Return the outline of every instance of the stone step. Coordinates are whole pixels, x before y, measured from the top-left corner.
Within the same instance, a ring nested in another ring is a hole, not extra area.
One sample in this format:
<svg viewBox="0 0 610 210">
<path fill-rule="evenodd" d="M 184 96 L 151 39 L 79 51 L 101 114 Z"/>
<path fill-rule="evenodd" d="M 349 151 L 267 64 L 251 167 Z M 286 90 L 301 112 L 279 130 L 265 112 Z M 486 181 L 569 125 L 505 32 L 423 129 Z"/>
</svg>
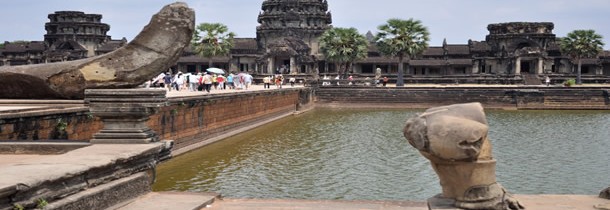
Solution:
<svg viewBox="0 0 610 210">
<path fill-rule="evenodd" d="M 212 193 L 203 193 L 181 192 L 151 192 L 128 202 L 109 208 L 109 210 L 140 210 L 144 209 L 149 210 L 197 210 L 205 208 L 211 205 L 219 195 Z"/>
<path fill-rule="evenodd" d="M 144 194 L 150 192 L 151 176 L 146 172 L 141 172 L 131 176 L 113 181 L 108 183 L 84 190 L 59 200 L 50 203 L 43 209 L 56 210 L 67 210 L 88 209 L 92 210 L 101 209 L 105 209 L 109 207 Z"/>
</svg>

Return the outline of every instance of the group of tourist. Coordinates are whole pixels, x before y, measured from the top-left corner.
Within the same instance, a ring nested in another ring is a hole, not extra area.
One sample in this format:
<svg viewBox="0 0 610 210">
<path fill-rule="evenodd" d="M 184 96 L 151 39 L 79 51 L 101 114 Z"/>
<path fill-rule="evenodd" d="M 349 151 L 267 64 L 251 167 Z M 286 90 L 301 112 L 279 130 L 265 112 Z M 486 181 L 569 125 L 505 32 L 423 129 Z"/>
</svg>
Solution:
<svg viewBox="0 0 610 210">
<path fill-rule="evenodd" d="M 285 81 L 285 79 L 283 75 L 281 74 L 277 74 L 273 76 L 263 77 L 263 81 L 264 89 L 270 89 L 271 84 L 275 84 L 276 88 L 281 89 L 283 84 Z M 290 83 L 291 87 L 295 87 L 294 86 L 296 82 L 296 78 L 294 77 L 290 77 L 288 82 Z"/>
<path fill-rule="evenodd" d="M 235 74 L 231 73 L 225 77 L 223 74 L 214 74 L 206 72 L 194 73 L 183 73 L 178 70 L 178 73 L 172 76 L 171 72 L 163 73 L 152 79 L 145 84 L 146 87 L 158 87 L 165 88 L 169 91 L 175 90 L 176 91 L 185 91 L 196 92 L 200 91 L 209 93 L 213 90 L 226 90 L 224 89 L 246 90 L 252 86 L 253 78 L 250 74 L 242 73 Z"/>
</svg>

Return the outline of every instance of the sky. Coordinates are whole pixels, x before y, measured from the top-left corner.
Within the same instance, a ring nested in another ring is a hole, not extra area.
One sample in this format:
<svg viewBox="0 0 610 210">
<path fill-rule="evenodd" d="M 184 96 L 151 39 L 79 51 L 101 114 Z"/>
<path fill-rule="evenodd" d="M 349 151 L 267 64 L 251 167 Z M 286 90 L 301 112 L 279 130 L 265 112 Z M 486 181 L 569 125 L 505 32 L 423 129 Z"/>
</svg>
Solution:
<svg viewBox="0 0 610 210">
<path fill-rule="evenodd" d="M 407 19 L 412 18 L 419 20 L 427 27 L 431 34 L 430 46 L 440 46 L 445 38 L 449 44 L 466 44 L 468 40 L 483 41 L 488 33 L 487 25 L 491 23 L 518 22 L 554 22 L 555 26 L 554 33 L 559 37 L 565 36 L 568 32 L 579 29 L 592 29 L 604 37 L 605 48 L 610 50 L 610 0 L 439 0 L 327 0 L 333 17 L 333 27 L 354 27 L 364 34 L 368 31 L 376 33 L 378 27 L 391 18 Z M 131 41 L 149 21 L 151 16 L 167 4 L 174 2 L 169 0 L 2 0 L 0 11 L 0 42 L 17 40 L 36 41 L 44 41 L 44 25 L 48 20 L 47 15 L 56 11 L 82 11 L 89 14 L 103 14 L 102 22 L 111 25 L 108 35 L 115 39 L 126 38 Z M 209 22 L 218 22 L 226 25 L 240 38 L 254 38 L 259 14 L 263 0 L 182 0 L 196 11 L 196 23 Z"/>
</svg>

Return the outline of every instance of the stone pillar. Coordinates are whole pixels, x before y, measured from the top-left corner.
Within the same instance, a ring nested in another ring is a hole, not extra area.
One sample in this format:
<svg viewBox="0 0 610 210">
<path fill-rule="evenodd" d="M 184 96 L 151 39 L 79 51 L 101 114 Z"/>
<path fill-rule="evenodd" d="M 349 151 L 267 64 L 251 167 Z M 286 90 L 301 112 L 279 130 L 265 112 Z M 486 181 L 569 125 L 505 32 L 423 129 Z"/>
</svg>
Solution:
<svg viewBox="0 0 610 210">
<path fill-rule="evenodd" d="M 273 74 L 275 73 L 274 67 L 274 63 L 273 61 L 274 59 L 270 57 L 270 58 L 267 59 L 267 69 L 268 73 Z"/>
<path fill-rule="evenodd" d="M 101 118 L 104 124 L 103 129 L 94 135 L 90 143 L 107 144 L 139 144 L 155 142 L 159 140 L 158 135 L 146 125 L 149 116 L 157 112 L 159 108 L 167 105 L 166 91 L 163 89 L 87 89 L 85 92 L 85 101 L 89 104 L 91 113 L 95 116 Z"/>
<path fill-rule="evenodd" d="M 471 73 L 474 74 L 479 74 L 483 72 L 480 72 L 480 67 L 481 63 L 480 60 L 475 60 L 474 63 L 474 65 L 473 65 Z"/>
<path fill-rule="evenodd" d="M 541 75 L 544 74 L 544 60 L 543 58 L 539 58 L 538 61 L 538 65 L 537 65 L 538 67 L 537 74 Z"/>
<path fill-rule="evenodd" d="M 518 58 L 517 57 L 515 61 L 515 65 L 514 74 L 516 75 L 520 75 L 521 73 L 521 58 L 519 57 Z"/>
<path fill-rule="evenodd" d="M 292 56 L 291 58 L 290 56 L 290 74 L 297 74 L 298 72 L 297 64 L 296 61 L 296 57 Z"/>
</svg>

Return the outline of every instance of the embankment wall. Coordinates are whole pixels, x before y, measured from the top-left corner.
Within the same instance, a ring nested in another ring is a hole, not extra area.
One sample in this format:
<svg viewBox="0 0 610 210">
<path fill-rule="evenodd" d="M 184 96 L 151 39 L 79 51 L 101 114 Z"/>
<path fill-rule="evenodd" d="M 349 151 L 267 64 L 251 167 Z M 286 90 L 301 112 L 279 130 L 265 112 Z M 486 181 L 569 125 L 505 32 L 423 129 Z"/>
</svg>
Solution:
<svg viewBox="0 0 610 210">
<path fill-rule="evenodd" d="M 148 125 L 162 138 L 176 141 L 174 149 L 187 147 L 247 126 L 293 113 L 297 110 L 312 106 L 314 100 L 316 106 L 365 107 L 374 108 L 378 107 L 403 108 L 426 108 L 457 103 L 480 102 L 487 108 L 516 109 L 563 109 L 610 110 L 609 90 L 601 88 L 478 88 L 474 87 L 414 88 L 388 88 L 346 87 L 331 87 L 288 89 L 230 93 L 176 98 L 170 98 L 168 106 L 162 108 L 148 120 Z M 59 108 L 50 104 L 47 108 L 27 111 L 0 111 L 0 141 L 49 140 L 78 140 L 87 141 L 103 127 L 102 121 L 90 114 L 86 106 L 74 106 Z"/>
<path fill-rule="evenodd" d="M 311 100 L 311 89 L 282 89 L 251 92 L 239 92 L 227 94 L 218 94 L 176 98 L 170 98 L 168 106 L 161 108 L 156 114 L 152 115 L 147 123 L 150 128 L 160 135 L 161 139 L 169 139 L 175 142 L 174 149 L 178 149 L 219 135 L 228 131 L 232 130 L 279 116 L 293 113 L 300 107 L 306 106 Z M 48 108 L 25 112 L 8 112 L 0 113 L 0 141 L 47 140 L 88 140 L 103 127 L 102 121 L 90 114 L 87 107 L 58 109 L 48 106 Z"/>
<path fill-rule="evenodd" d="M 531 88 L 473 87 L 407 88 L 380 88 L 339 86 L 340 87 L 323 87 L 318 89 L 315 94 L 317 105 L 350 106 L 411 108 L 428 108 L 433 106 L 448 105 L 458 103 L 480 102 L 487 108 L 516 109 L 524 110 L 529 109 L 572 109 L 595 110 L 610 110 L 609 90 L 600 88 Z"/>
</svg>

